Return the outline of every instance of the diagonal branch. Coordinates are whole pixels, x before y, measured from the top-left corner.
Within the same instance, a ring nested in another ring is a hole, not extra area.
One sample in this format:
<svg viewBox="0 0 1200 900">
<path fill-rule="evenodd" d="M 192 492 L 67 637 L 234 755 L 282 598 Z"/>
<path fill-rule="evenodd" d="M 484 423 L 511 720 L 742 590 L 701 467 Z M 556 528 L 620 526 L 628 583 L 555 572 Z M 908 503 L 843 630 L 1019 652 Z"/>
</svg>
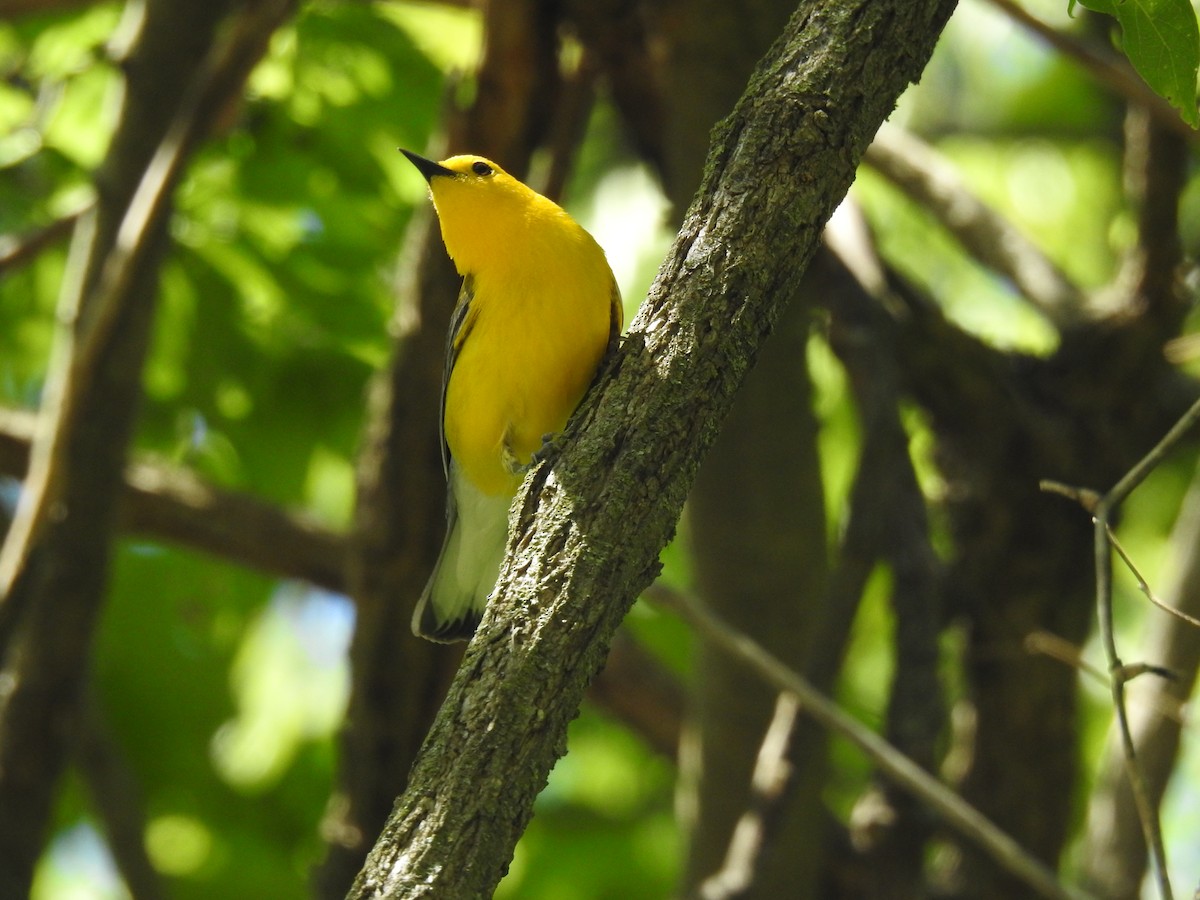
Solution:
<svg viewBox="0 0 1200 900">
<path fill-rule="evenodd" d="M 416 763 L 411 778 L 349 897 L 480 896 L 490 894 L 504 872 L 554 760 L 564 752 L 566 729 L 624 613 L 658 568 L 657 556 L 671 535 L 696 470 L 762 342 L 780 316 L 785 287 L 801 276 L 819 241 L 822 225 L 848 188 L 863 149 L 906 85 L 919 75 L 954 4 L 948 0 L 821 0 L 803 5 L 763 62 L 733 114 L 717 129 L 704 183 L 620 353 L 615 356 L 564 436 L 565 449 L 554 465 L 536 468 L 515 508 L 510 554 L 487 612 Z"/>
<path fill-rule="evenodd" d="M 912 199 L 933 214 L 975 259 L 1012 281 L 1021 295 L 1061 328 L 1077 322 L 1084 314 L 1085 294 L 1042 251 L 1007 220 L 972 193 L 949 164 L 937 152 L 914 136 L 894 127 L 884 127 L 863 158 Z"/>
<path fill-rule="evenodd" d="M 774 687 L 795 695 L 804 711 L 823 726 L 839 734 L 868 756 L 885 777 L 921 799 L 958 832 L 971 840 L 1003 867 L 1043 897 L 1079 900 L 1087 895 L 1059 884 L 1055 875 L 968 803 L 874 732 L 850 717 L 800 675 L 790 670 L 747 637 L 734 631 L 714 616 L 677 595 L 668 598 L 660 593 L 659 600 L 668 600 L 669 606 L 699 634 L 742 662 Z"/>
<path fill-rule="evenodd" d="M 347 568 L 351 550 L 348 537 L 323 526 L 302 513 L 289 511 L 251 495 L 216 487 L 186 469 L 145 461 L 135 461 L 127 467 L 121 501 L 123 528 L 150 539 L 170 541 L 279 578 L 303 580 L 329 591 L 344 593 L 347 589 Z M 668 759 L 674 759 L 678 744 L 684 700 L 682 684 L 654 655 L 623 630 L 615 637 L 605 667 L 589 688 L 589 700 L 642 738 L 651 749 Z M 35 414 L 0 408 L 0 476 L 23 477 L 27 466 Z M 411 674 L 411 659 L 404 669 Z"/>
<path fill-rule="evenodd" d="M 45 249 L 57 242 L 64 239 L 72 232 L 81 216 L 91 208 L 90 203 L 84 207 L 62 217 L 32 232 L 20 237 L 9 235 L 0 235 L 0 274 L 5 274 L 29 262 Z"/>
</svg>

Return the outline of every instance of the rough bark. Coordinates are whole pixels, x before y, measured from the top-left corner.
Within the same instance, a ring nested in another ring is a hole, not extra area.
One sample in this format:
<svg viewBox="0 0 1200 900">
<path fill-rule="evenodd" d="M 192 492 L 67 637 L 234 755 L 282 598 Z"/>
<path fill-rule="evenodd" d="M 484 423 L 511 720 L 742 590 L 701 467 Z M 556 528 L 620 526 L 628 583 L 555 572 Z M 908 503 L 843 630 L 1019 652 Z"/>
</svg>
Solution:
<svg viewBox="0 0 1200 900">
<path fill-rule="evenodd" d="M 554 760 L 564 752 L 566 728 L 625 611 L 657 570 L 656 556 L 668 540 L 699 464 L 762 342 L 781 314 L 786 286 L 798 280 L 818 243 L 821 227 L 850 184 L 863 149 L 905 85 L 920 75 L 953 2 L 837 2 L 805 4 L 757 71 L 742 101 L 716 133 L 704 184 L 629 336 L 567 432 L 562 456 L 532 473 L 495 597 L 415 765 L 412 778 L 349 896 L 487 896 L 504 872 Z"/>
</svg>

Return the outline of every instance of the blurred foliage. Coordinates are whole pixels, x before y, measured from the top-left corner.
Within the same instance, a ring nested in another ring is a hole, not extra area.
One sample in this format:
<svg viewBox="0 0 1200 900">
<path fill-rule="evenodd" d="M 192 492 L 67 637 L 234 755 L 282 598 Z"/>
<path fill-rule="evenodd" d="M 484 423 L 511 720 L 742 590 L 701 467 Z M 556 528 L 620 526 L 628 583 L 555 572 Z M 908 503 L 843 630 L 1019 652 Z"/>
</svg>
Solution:
<svg viewBox="0 0 1200 900">
<path fill-rule="evenodd" d="M 139 451 L 191 466 L 212 480 L 310 511 L 334 527 L 350 521 L 353 465 L 367 379 L 386 357 L 397 253 L 412 210 L 426 193 L 395 147 L 423 148 L 437 127 L 448 75 L 470 66 L 479 53 L 480 24 L 470 11 L 435 3 L 310 1 L 274 39 L 237 112 L 196 158 L 178 195 L 137 442 Z M 345 704 L 347 643 L 353 615 L 347 600 L 263 577 L 178 548 L 127 540 L 120 545 L 95 661 L 100 704 L 145 793 L 148 851 L 177 898 L 301 897 L 320 848 L 317 832 L 335 767 L 333 739 Z M 1083 75 L 985 4 L 964 1 L 924 78 L 903 100 L 895 119 L 935 139 L 975 191 L 1029 233 L 1069 274 L 1091 288 L 1107 282 L 1131 229 L 1119 186 L 1119 107 Z M 557 765 L 498 897 L 559 900 L 666 897 L 678 872 L 680 841 L 671 810 L 673 771 L 622 729 L 587 709 L 570 731 L 571 753 Z M 89 173 L 104 156 L 119 84 L 105 47 L 121 19 L 121 5 L 110 2 L 0 24 L 0 234 L 27 234 L 90 202 Z M 942 302 L 955 321 L 996 344 L 1044 354 L 1054 348 L 1054 331 L 1006 285 L 968 261 L 934 221 L 866 170 L 854 188 L 887 255 Z M 646 170 L 629 158 L 612 108 L 602 101 L 593 116 L 566 201 L 608 249 L 631 317 L 669 240 L 664 203 Z M 35 407 L 41 386 L 67 248 L 62 242 L 0 280 L 0 404 Z M 62 794 L 57 831 L 38 874 L 36 898 L 124 897 L 80 785 L 73 783 Z M 835 541 L 857 454 L 858 426 L 839 365 L 818 335 L 810 353 L 830 514 L 829 533 Z M 881 569 L 871 581 L 838 694 L 849 709 L 872 723 L 881 722 L 891 666 L 888 573 Z M 1121 534 L 1154 578 L 1191 459 L 1165 466 L 1131 501 Z M 629 622 L 642 639 L 681 673 L 688 671 L 689 637 L 676 620 L 639 604 Z M 839 745 L 829 794 L 833 807 L 844 814 L 869 773 L 860 757 Z M 908 415 L 922 483 L 935 496 L 939 486 L 919 414 Z M 666 579 L 687 587 L 686 529 L 664 556 Z M 1183 795 L 1170 801 L 1167 835 L 1184 834 L 1197 806 Z M 1200 238 L 1200 185 L 1190 187 L 1183 216 L 1193 250 Z M 1120 618 L 1135 639 L 1145 609 L 1130 590 L 1121 596 Z M 1098 701 L 1088 716 L 1089 754 L 1096 756 L 1108 710 Z M 1060 27 L 1079 28 L 1058 0 L 1029 6 Z"/>
</svg>

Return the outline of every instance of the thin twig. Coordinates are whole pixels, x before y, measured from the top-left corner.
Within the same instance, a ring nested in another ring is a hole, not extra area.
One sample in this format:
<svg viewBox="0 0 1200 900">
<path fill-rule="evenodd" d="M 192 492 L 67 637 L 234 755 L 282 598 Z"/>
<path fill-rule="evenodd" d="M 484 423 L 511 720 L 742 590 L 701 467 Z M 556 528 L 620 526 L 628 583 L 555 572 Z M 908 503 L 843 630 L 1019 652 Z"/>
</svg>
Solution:
<svg viewBox="0 0 1200 900">
<path fill-rule="evenodd" d="M 1105 495 L 1104 500 L 1111 508 L 1120 504 L 1174 449 L 1183 438 L 1200 420 L 1200 400 L 1197 400 L 1149 453 L 1145 456 Z"/>
<path fill-rule="evenodd" d="M 79 218 L 94 205 L 90 203 L 85 206 L 54 221 L 30 233 L 19 236 L 9 235 L 0 236 L 0 274 L 4 274 L 32 260 L 46 248 L 67 237 L 74 228 Z"/>
<path fill-rule="evenodd" d="M 1170 681 L 1155 679 L 1136 693 L 1130 691 L 1131 723 L 1149 794 L 1156 807 L 1160 806 L 1180 751 L 1181 727 L 1192 727 L 1193 716 L 1187 702 L 1195 684 L 1200 655 L 1200 632 L 1176 617 L 1151 617 L 1144 640 L 1145 654 L 1169 666 L 1175 678 Z M 1089 803 L 1088 824 L 1080 858 L 1084 861 L 1080 882 L 1103 887 L 1114 896 L 1135 896 L 1148 865 L 1148 854 L 1135 803 L 1126 778 L 1123 750 L 1113 731 Z M 1200 616 L 1200 477 L 1194 476 L 1172 531 L 1172 559 L 1165 571 L 1171 573 L 1162 595 L 1170 605 Z"/>
<path fill-rule="evenodd" d="M 1093 549 L 1096 584 L 1096 598 L 1101 637 L 1110 673 L 1110 687 L 1129 780 L 1146 844 L 1149 849 L 1161 899 L 1172 900 L 1173 894 L 1167 871 L 1166 856 L 1157 811 L 1150 799 L 1133 740 L 1125 698 L 1125 685 L 1129 678 L 1141 673 L 1144 667 L 1127 667 L 1121 660 L 1117 650 L 1113 625 L 1113 597 L 1111 553 L 1114 546 L 1120 548 L 1112 534 L 1111 519 L 1117 508 L 1173 450 L 1200 419 L 1200 401 L 1196 401 L 1153 448 L 1126 473 L 1110 491 L 1097 499 L 1095 492 L 1053 483 L 1043 483 L 1042 488 L 1077 500 L 1092 514 L 1094 525 Z M 1117 551 L 1130 566 L 1139 582 L 1146 583 L 1122 549 Z M 1147 588 L 1146 595 L 1154 599 Z"/>
<path fill-rule="evenodd" d="M 1112 529 L 1109 528 L 1108 537 L 1113 547 L 1134 576 L 1141 591 L 1153 605 L 1167 613 L 1195 627 L 1200 628 L 1200 620 L 1168 604 L 1157 597 L 1131 558 L 1120 543 Z"/>
<path fill-rule="evenodd" d="M 1156 606 L 1166 612 L 1200 628 L 1200 620 L 1164 602 L 1155 595 L 1148 583 L 1121 544 L 1112 528 L 1107 527 L 1108 540 L 1134 576 L 1142 593 Z M 1044 492 L 1056 494 L 1079 503 L 1085 510 L 1094 516 L 1103 498 L 1095 491 L 1078 488 L 1045 479 L 1039 485 Z"/>
<path fill-rule="evenodd" d="M 647 592 L 646 598 L 675 612 L 705 639 L 740 661 L 777 689 L 793 692 L 799 699 L 803 709 L 823 726 L 849 741 L 870 758 L 882 774 L 926 803 L 959 833 L 973 842 L 1000 866 L 1046 898 L 1084 898 L 1090 895 L 1060 883 L 1052 872 L 977 810 L 877 734 L 846 714 L 831 700 L 813 687 L 807 679 L 787 667 L 744 634 L 735 631 L 719 619 L 675 592 L 656 587 Z"/>
<path fill-rule="evenodd" d="M 1107 686 L 1110 681 L 1110 676 L 1084 658 L 1080 649 L 1074 644 L 1047 631 L 1035 631 L 1025 636 L 1024 647 L 1029 653 L 1043 655 L 1076 669 L 1100 685 Z M 1188 720 L 1184 713 L 1183 705 L 1177 701 L 1167 703 L 1159 697 L 1153 697 L 1150 704 L 1156 713 L 1181 725 L 1186 724 Z M 1127 681 L 1137 674 L 1136 669 L 1144 673 L 1152 673 L 1171 681 L 1177 680 L 1177 672 L 1163 667 L 1142 663 L 1124 667 L 1128 674 Z"/>
<path fill-rule="evenodd" d="M 1110 685 L 1130 786 L 1137 806 L 1145 840 L 1151 854 L 1162 900 L 1172 900 L 1173 895 L 1166 870 L 1165 850 L 1157 815 L 1148 797 L 1131 732 L 1125 698 L 1125 681 L 1121 674 L 1122 664 L 1117 652 L 1112 619 L 1112 580 L 1110 546 L 1108 540 L 1108 523 L 1114 507 L 1106 498 L 1102 499 L 1094 516 L 1095 527 L 1093 545 L 1097 600 L 1102 642 L 1110 670 Z"/>
</svg>

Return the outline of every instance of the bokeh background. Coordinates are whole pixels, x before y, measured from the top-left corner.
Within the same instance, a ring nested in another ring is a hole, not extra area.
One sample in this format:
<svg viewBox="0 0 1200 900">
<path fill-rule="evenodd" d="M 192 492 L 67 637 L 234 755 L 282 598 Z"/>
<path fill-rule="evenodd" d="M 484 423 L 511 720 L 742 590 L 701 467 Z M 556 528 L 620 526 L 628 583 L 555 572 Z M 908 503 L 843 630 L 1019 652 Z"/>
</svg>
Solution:
<svg viewBox="0 0 1200 900">
<path fill-rule="evenodd" d="M 354 532 L 372 379 L 402 359 L 423 322 L 414 302 L 415 229 L 428 227 L 427 188 L 396 148 L 436 154 L 485 92 L 476 78 L 495 13 L 461 3 L 305 0 L 278 27 L 238 96 L 220 110 L 175 193 L 131 457 L 287 509 L 335 541 Z M 117 533 L 88 669 L 87 722 L 104 764 L 72 752 L 31 889 L 35 900 L 118 900 L 132 895 L 117 861 L 100 782 L 117 777 L 163 897 L 309 897 L 335 810 L 353 676 L 354 589 L 239 563 L 147 526 Z M 922 137 L 975 195 L 1025 235 L 1089 297 L 1089 316 L 1130 309 L 1118 276 L 1139 242 L 1138 202 L 1126 184 L 1126 101 L 993 3 L 963 0 L 923 78 L 902 99 L 890 123 Z M 26 2 L 0 24 L 0 404 L 11 411 L 37 409 L 55 337 L 55 309 L 69 271 L 70 222 L 97 197 L 92 175 L 109 153 L 123 77 L 118 60 L 138 3 Z M 687 797 L 674 759 L 604 701 L 584 706 L 497 897 L 555 900 L 671 897 L 688 867 Z M 565 15 L 554 36 L 564 85 L 589 71 L 587 102 L 568 140 L 545 140 L 530 156 L 530 184 L 561 178 L 561 201 L 605 246 L 632 318 L 672 238 L 685 189 L 660 186 L 678 148 L 652 145 L 630 125 L 630 102 L 606 75 L 614 64 L 588 41 L 589 29 Z M 888 268 L 930 298 L 949 327 L 1013 364 L 1052 360 L 1070 338 L 1005 275 L 971 257 L 935 213 L 898 190 L 888 173 L 865 165 L 851 193 Z M 809 385 L 819 474 L 821 554 L 836 560 L 863 451 L 864 424 L 835 338 L 838 312 L 808 311 L 795 361 Z M 884 731 L 897 662 L 895 571 L 885 560 L 870 567 L 832 688 L 844 709 Z M 1061 869 L 1070 880 L 1085 870 L 1089 799 L 1096 790 L 1113 709 L 1103 677 L 1103 654 L 1089 626 L 1052 662 L 1078 691 L 1075 782 L 1069 785 Z M 1126 504 L 1118 535 L 1152 586 L 1174 578 L 1172 536 L 1196 463 L 1190 444 L 1172 454 Z M 928 515 L 928 543 L 944 567 L 962 560 L 962 516 L 951 511 L 962 468 L 945 469 L 943 438 L 916 389 L 897 404 Z M 971 701 L 971 615 L 946 604 L 932 665 L 947 707 L 935 756 L 949 782 L 963 773 L 961 720 Z M 1163 807 L 1163 829 L 1178 891 L 1189 894 L 1200 881 L 1200 757 L 1190 722 Z M 696 682 L 697 642 L 671 614 L 639 602 L 627 625 L 638 645 L 682 690 Z M 874 784 L 869 763 L 835 740 L 817 796 L 843 828 Z M 1024 9 L 1072 41 L 1108 52 L 1112 23 L 1056 0 L 1025 0 Z M 1124 570 L 1118 572 L 1116 608 L 1120 645 L 1140 660 L 1155 613 Z M 675 19 L 697 14 L 678 2 L 616 5 L 648 18 L 642 56 L 653 63 L 686 31 Z M 687 516 L 664 555 L 663 584 L 682 593 L 697 591 L 696 550 Z M 1200 246 L 1200 189 L 1190 140 L 1178 208 L 1183 261 Z M 1173 372 L 1188 378 L 1190 312 L 1173 316 Z M 953 841 L 932 835 L 919 867 L 952 869 Z M 17 470 L 0 479 L 0 511 L 11 517 L 21 489 Z M 436 460 L 435 420 L 404 423 Z M 409 468 L 415 491 L 438 494 L 440 472 Z M 440 540 L 441 516 L 431 515 L 418 559 Z M 1082 596 L 1091 590 L 1087 555 L 1073 565 Z M 660 93 L 667 118 L 677 93 Z M 5 431 L 29 425 L 14 414 Z"/>
</svg>

